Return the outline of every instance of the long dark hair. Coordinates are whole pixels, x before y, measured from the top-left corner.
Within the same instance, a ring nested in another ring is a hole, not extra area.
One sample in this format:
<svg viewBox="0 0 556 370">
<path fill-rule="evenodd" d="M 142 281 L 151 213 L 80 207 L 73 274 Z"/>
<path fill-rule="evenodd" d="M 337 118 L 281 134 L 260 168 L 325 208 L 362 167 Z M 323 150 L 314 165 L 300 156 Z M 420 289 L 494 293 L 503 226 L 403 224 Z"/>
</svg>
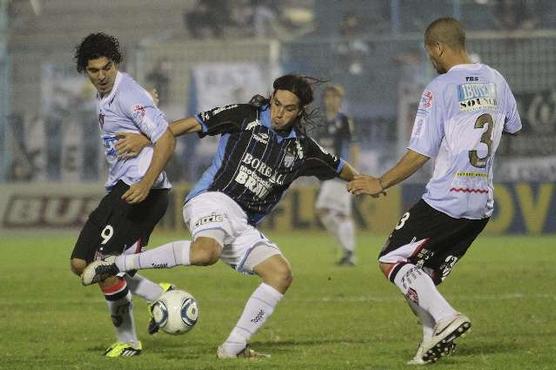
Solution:
<svg viewBox="0 0 556 370">
<path fill-rule="evenodd" d="M 301 113 L 294 123 L 294 127 L 298 129 L 301 133 L 306 134 L 306 129 L 318 124 L 317 119 L 317 109 L 311 109 L 310 105 L 314 100 L 314 87 L 327 81 L 308 76 L 293 74 L 286 74 L 274 80 L 273 85 L 273 91 L 271 96 L 278 90 L 285 90 L 289 91 L 298 97 L 300 104 L 300 109 Z M 252 97 L 250 103 L 258 106 L 269 105 L 271 97 L 265 98 L 259 95 Z"/>
</svg>

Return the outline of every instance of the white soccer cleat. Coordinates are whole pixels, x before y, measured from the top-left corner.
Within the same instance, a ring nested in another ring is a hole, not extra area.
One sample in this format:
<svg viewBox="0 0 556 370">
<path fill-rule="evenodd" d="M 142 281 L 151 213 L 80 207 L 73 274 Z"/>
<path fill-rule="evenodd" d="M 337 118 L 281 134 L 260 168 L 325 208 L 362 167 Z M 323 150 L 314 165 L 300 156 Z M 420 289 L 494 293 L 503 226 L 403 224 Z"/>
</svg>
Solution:
<svg viewBox="0 0 556 370">
<path fill-rule="evenodd" d="M 109 256 L 104 259 L 94 261 L 86 267 L 81 275 L 81 281 L 84 286 L 90 285 L 102 281 L 111 276 L 117 275 L 120 271 L 115 264 L 116 256 Z"/>
<path fill-rule="evenodd" d="M 423 342 L 421 342 L 418 347 L 417 351 L 414 357 L 405 364 L 410 365 L 417 365 L 415 366 L 426 365 L 432 363 L 436 361 L 436 359 L 428 361 L 428 362 L 422 359 L 425 353 L 424 349 Z M 451 342 L 447 344 L 448 348 L 447 350 L 450 354 L 454 352 L 455 350 L 456 344 L 455 342 Z"/>
<path fill-rule="evenodd" d="M 252 359 L 259 358 L 269 358 L 272 356 L 269 354 L 261 353 L 253 350 L 247 346 L 242 350 L 236 354 L 232 353 L 226 351 L 223 345 L 220 345 L 217 350 L 217 358 L 220 359 L 246 358 Z"/>
<path fill-rule="evenodd" d="M 435 326 L 432 338 L 423 344 L 423 353 L 422 360 L 426 362 L 434 362 L 444 356 L 449 356 L 453 351 L 456 345 L 452 345 L 454 340 L 461 336 L 471 328 L 471 322 L 469 318 L 459 312 L 455 317 L 438 322 Z"/>
</svg>

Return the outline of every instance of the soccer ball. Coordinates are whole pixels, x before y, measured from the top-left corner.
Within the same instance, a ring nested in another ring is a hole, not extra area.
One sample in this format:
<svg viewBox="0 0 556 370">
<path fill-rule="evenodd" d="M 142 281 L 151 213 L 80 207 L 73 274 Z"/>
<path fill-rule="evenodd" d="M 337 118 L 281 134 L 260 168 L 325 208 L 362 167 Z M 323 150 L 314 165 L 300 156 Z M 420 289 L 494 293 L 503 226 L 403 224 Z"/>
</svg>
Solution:
<svg viewBox="0 0 556 370">
<path fill-rule="evenodd" d="M 176 335 L 185 333 L 191 330 L 195 325 L 198 319 L 199 313 L 197 302 L 191 294 L 182 290 L 171 290 L 162 294 L 153 304 L 151 310 L 154 320 L 162 331 L 169 334 Z"/>
</svg>

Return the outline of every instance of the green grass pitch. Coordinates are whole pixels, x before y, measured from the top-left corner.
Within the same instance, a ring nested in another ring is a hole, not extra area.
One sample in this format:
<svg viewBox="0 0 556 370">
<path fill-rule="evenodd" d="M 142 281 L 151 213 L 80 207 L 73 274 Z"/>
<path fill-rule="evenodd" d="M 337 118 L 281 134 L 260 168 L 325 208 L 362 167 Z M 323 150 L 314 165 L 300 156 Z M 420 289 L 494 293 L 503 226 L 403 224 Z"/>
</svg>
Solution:
<svg viewBox="0 0 556 370">
<path fill-rule="evenodd" d="M 77 234 L 40 234 L 2 235 L 0 239 L 0 369 L 242 369 L 402 369 L 413 355 L 420 338 L 421 330 L 398 290 L 384 279 L 376 266 L 375 259 L 384 238 L 363 234 L 358 238 L 359 262 L 355 268 L 335 267 L 334 263 L 337 257 L 334 241 L 323 233 L 299 233 L 268 235 L 278 243 L 293 266 L 295 277 L 293 285 L 266 325 L 252 340 L 253 348 L 273 354 L 271 359 L 218 361 L 215 357 L 216 347 L 225 339 L 240 313 L 246 300 L 258 283 L 258 278 L 238 274 L 222 263 L 206 268 L 195 267 L 144 271 L 145 275 L 157 281 L 170 281 L 194 294 L 200 303 L 200 321 L 191 333 L 180 336 L 158 335 L 150 337 L 146 332 L 147 315 L 146 304 L 139 299 L 135 300 L 135 316 L 144 351 L 140 357 L 123 359 L 106 359 L 101 356 L 102 350 L 115 340 L 106 306 L 97 287 L 82 287 L 77 278 L 69 272 L 68 257 Z M 466 337 L 459 339 L 456 354 L 432 366 L 439 369 L 547 369 L 556 367 L 556 267 L 556 237 L 497 237 L 481 236 L 440 289 L 454 306 L 472 319 L 473 329 Z M 182 237 L 178 235 L 156 234 L 151 241 L 152 246 Z"/>
</svg>

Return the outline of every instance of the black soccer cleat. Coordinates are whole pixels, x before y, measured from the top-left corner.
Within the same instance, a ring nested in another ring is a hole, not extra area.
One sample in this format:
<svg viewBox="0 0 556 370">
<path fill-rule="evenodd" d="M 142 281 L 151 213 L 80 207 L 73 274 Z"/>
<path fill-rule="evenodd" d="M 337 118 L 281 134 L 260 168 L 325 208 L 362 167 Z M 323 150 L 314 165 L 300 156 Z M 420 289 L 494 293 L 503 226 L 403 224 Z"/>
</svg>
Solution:
<svg viewBox="0 0 556 370">
<path fill-rule="evenodd" d="M 116 256 L 109 256 L 102 260 L 98 260 L 94 261 L 87 266 L 81 275 L 81 281 L 83 285 L 87 286 L 102 281 L 111 276 L 116 276 L 120 271 L 118 267 L 116 266 L 115 261 Z"/>
</svg>

